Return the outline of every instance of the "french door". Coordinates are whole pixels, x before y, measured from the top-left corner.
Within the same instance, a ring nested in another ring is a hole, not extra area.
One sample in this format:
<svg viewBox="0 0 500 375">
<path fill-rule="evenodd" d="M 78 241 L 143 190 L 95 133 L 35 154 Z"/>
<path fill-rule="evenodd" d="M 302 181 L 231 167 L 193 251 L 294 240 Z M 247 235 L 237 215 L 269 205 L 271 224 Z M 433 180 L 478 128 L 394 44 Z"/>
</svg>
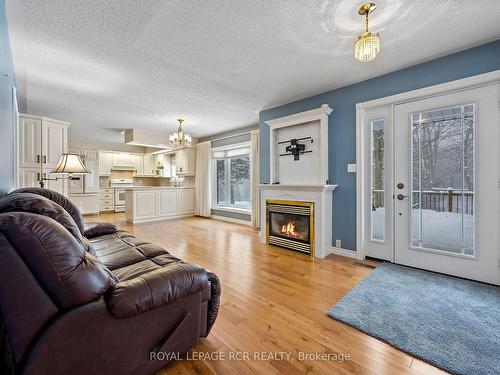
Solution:
<svg viewBox="0 0 500 375">
<path fill-rule="evenodd" d="M 393 153 L 394 159 L 393 195 L 394 209 L 394 262 L 401 264 L 494 284 L 500 284 L 500 179 L 500 96 L 498 83 L 485 86 L 395 105 L 393 109 L 394 131 Z"/>
<path fill-rule="evenodd" d="M 358 135 L 362 151 L 358 155 L 358 164 L 361 164 L 358 189 L 358 212 L 361 218 L 358 233 L 360 248 L 364 255 L 418 268 L 485 282 L 500 285 L 500 85 L 498 81 L 476 87 L 450 92 L 434 90 L 431 96 L 420 98 L 410 93 L 385 99 L 372 103 L 361 104 L 362 111 L 358 113 Z"/>
</svg>

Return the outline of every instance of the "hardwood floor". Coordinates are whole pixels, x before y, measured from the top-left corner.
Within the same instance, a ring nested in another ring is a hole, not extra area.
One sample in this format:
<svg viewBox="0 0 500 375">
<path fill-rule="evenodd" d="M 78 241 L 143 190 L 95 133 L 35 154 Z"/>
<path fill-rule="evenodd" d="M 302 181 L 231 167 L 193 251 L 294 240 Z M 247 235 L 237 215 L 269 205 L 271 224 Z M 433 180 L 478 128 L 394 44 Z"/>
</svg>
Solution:
<svg viewBox="0 0 500 375">
<path fill-rule="evenodd" d="M 373 270 L 369 262 L 364 264 L 352 259 L 332 255 L 324 259 L 313 259 L 308 256 L 276 247 L 260 244 L 257 232 L 246 226 L 209 219 L 190 218 L 132 225 L 126 223 L 123 214 L 107 214 L 96 217 L 86 217 L 86 220 L 110 221 L 144 239 L 159 244 L 175 255 L 189 262 L 197 263 L 216 273 L 222 281 L 222 295 L 219 315 L 210 335 L 189 352 L 190 358 L 175 362 L 158 373 L 158 375 L 173 374 L 403 374 L 443 374 L 442 370 L 437 369 L 351 327 L 327 317 L 326 311 Z M 300 359 L 300 352 L 350 356 L 347 361 Z M 283 358 L 254 358 L 260 353 L 273 353 L 284 352 Z M 250 358 L 230 358 L 232 352 Z M 225 360 L 217 360 L 217 356 L 225 356 Z M 208 355 L 212 358 L 194 358 Z"/>
</svg>

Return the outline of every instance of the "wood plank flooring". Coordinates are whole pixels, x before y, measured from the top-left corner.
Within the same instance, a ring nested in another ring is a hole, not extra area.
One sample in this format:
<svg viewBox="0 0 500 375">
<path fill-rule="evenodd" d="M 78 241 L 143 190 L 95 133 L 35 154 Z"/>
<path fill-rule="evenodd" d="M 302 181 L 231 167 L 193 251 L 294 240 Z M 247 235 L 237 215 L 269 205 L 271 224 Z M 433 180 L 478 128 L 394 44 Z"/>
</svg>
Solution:
<svg viewBox="0 0 500 375">
<path fill-rule="evenodd" d="M 313 259 L 308 256 L 276 247 L 261 244 L 257 232 L 246 226 L 211 219 L 189 218 L 133 225 L 125 223 L 124 214 L 103 214 L 95 217 L 86 217 L 87 221 L 94 220 L 115 222 L 120 228 L 128 230 L 142 239 L 157 243 L 175 255 L 189 262 L 197 263 L 216 273 L 222 281 L 221 307 L 218 318 L 208 338 L 203 340 L 189 352 L 190 358 L 174 362 L 157 375 L 176 374 L 419 374 L 445 374 L 441 371 L 351 327 L 327 317 L 326 311 L 373 270 L 369 262 L 361 263 L 353 259 L 336 256 L 330 256 L 324 259 Z M 336 355 L 350 355 L 349 360 L 337 361 L 312 358 L 301 359 L 301 352 Z M 275 353 L 284 352 L 283 357 L 265 358 L 258 353 Z M 244 358 L 229 358 L 235 351 Z M 208 359 L 194 358 L 197 356 L 212 356 Z M 217 360 L 217 356 L 224 356 L 224 360 Z"/>
</svg>

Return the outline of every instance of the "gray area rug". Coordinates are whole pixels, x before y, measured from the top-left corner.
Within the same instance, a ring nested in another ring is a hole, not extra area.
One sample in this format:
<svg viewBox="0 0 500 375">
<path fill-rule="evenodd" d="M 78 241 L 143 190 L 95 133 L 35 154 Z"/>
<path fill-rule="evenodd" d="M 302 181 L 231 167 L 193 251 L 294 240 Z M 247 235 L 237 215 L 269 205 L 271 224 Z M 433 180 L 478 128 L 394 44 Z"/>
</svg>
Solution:
<svg viewBox="0 0 500 375">
<path fill-rule="evenodd" d="M 452 373 L 472 375 L 479 374 L 500 374 L 500 288 L 479 283 L 387 263 L 383 263 L 326 313 L 332 318 L 341 321 L 416 357 Z"/>
</svg>

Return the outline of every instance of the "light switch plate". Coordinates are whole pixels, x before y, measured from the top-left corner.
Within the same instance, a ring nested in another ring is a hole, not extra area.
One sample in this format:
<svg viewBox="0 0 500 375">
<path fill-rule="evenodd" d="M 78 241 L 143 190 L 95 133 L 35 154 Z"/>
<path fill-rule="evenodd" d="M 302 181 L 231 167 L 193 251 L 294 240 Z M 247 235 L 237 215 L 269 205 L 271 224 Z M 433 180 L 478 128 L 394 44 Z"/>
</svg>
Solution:
<svg viewBox="0 0 500 375">
<path fill-rule="evenodd" d="M 347 167 L 347 172 L 351 173 L 355 173 L 357 170 L 357 165 L 355 164 L 348 164 Z"/>
</svg>

